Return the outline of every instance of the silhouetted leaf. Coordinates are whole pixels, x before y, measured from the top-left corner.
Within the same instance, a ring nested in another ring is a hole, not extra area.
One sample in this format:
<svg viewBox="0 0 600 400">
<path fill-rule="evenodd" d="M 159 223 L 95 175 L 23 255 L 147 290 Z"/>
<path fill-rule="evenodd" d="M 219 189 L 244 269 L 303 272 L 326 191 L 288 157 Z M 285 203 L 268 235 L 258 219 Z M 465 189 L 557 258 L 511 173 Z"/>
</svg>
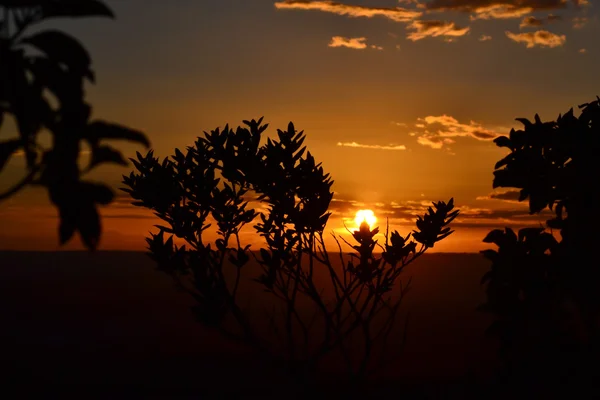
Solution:
<svg viewBox="0 0 600 400">
<path fill-rule="evenodd" d="M 58 1 L 54 0 L 48 0 L 43 2 L 42 9 L 43 16 L 46 18 L 57 17 L 105 17 L 114 18 L 114 14 L 103 2 L 96 0 L 62 0 Z"/>
<path fill-rule="evenodd" d="M 544 228 L 531 227 L 529 228 L 523 228 L 519 230 L 518 239 L 520 241 L 526 240 L 530 240 L 535 237 L 538 237 L 544 230 Z"/>
<path fill-rule="evenodd" d="M 92 155 L 89 167 L 91 169 L 96 166 L 102 163 L 113 163 L 124 166 L 128 165 L 127 161 L 125 160 L 120 152 L 109 146 L 99 146 L 92 149 Z"/>
<path fill-rule="evenodd" d="M 556 229 L 562 229 L 564 226 L 564 220 L 560 220 L 556 218 L 552 219 L 550 219 L 546 221 L 546 223 L 549 228 Z"/>
<path fill-rule="evenodd" d="M 54 30 L 47 30 L 22 39 L 21 42 L 35 47 L 46 54 L 51 59 L 59 63 L 64 63 L 72 71 L 93 81 L 94 77 L 90 69 L 91 60 L 87 51 L 77 39 L 60 31 Z"/>
<path fill-rule="evenodd" d="M 508 241 L 512 242 L 516 242 L 518 239 L 517 235 L 512 228 L 508 227 L 506 228 L 505 229 L 505 236 Z"/>
<path fill-rule="evenodd" d="M 516 118 L 515 120 L 520 122 L 527 128 L 533 125 L 528 119 L 524 118 Z"/>
<path fill-rule="evenodd" d="M 95 205 L 91 201 L 88 203 L 79 204 L 79 208 L 80 212 L 78 216 L 78 229 L 82 240 L 88 249 L 93 250 L 97 248 L 99 242 L 101 231 L 100 217 Z"/>
<path fill-rule="evenodd" d="M 112 189 L 106 185 L 93 183 L 89 182 L 81 182 L 80 185 L 81 190 L 85 197 L 93 200 L 93 202 L 105 205 L 111 203 L 114 197 L 114 193 Z"/>
<path fill-rule="evenodd" d="M 60 212 L 59 233 L 59 240 L 61 245 L 63 245 L 69 241 L 77 230 L 77 217 L 73 209 L 68 209 L 64 206 L 59 208 Z"/>
<path fill-rule="evenodd" d="M 481 253 L 484 257 L 491 261 L 493 261 L 497 258 L 498 254 L 498 252 L 494 250 L 485 250 L 481 251 Z M 485 238 L 484 241 L 485 243 Z"/>
<path fill-rule="evenodd" d="M 495 229 L 491 231 L 490 231 L 483 240 L 483 242 L 488 243 L 492 243 L 497 244 L 501 242 L 503 240 L 504 236 L 504 231 L 500 229 Z"/>
<path fill-rule="evenodd" d="M 125 140 L 142 144 L 147 148 L 150 147 L 150 143 L 146 135 L 139 131 L 131 129 L 121 125 L 102 121 L 94 121 L 87 125 L 84 135 L 84 137 L 91 142 L 96 143 L 100 140 L 107 139 L 116 139 Z"/>
<path fill-rule="evenodd" d="M 529 195 L 529 199 L 530 211 L 531 214 L 537 213 L 544 209 L 549 204 L 548 200 L 549 199 L 541 194 L 537 193 L 534 192 Z"/>
<path fill-rule="evenodd" d="M 50 0 L 0 0 L 0 6 L 8 8 L 15 8 L 32 7 L 36 7 L 40 6 L 44 3 L 48 2 Z"/>
<path fill-rule="evenodd" d="M 505 157 L 499 161 L 495 164 L 494 169 L 498 169 L 509 163 L 512 159 L 511 155 L 509 153 L 509 155 Z"/>
<path fill-rule="evenodd" d="M 510 139 L 508 137 L 504 136 L 500 136 L 496 138 L 492 141 L 499 147 L 505 147 L 512 148 L 512 144 Z"/>
<path fill-rule="evenodd" d="M 519 201 L 524 201 L 529 195 L 528 191 L 526 189 L 522 189 L 519 194 L 518 202 Z"/>
<path fill-rule="evenodd" d="M 9 141 L 0 142 L 0 170 L 1 172 L 7 162 L 10 158 L 22 145 L 22 141 L 18 139 L 8 140 Z"/>
</svg>

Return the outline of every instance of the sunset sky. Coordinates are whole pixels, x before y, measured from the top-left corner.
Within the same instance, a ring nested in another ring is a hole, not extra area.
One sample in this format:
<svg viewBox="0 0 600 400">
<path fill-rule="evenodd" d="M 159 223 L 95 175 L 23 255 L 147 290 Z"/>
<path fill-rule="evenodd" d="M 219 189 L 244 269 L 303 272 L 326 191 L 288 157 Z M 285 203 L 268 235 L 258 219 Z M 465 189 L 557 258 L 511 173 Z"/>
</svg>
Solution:
<svg viewBox="0 0 600 400">
<path fill-rule="evenodd" d="M 88 95 L 96 117 L 124 124 L 146 132 L 157 155 L 163 157 L 192 143 L 198 135 L 227 123 L 236 127 L 245 119 L 265 117 L 270 126 L 267 134 L 274 135 L 291 121 L 308 135 L 305 144 L 334 179 L 333 215 L 326 230 L 344 233 L 343 218 L 352 229 L 357 209 L 372 209 L 381 222 L 390 216 L 390 225 L 404 234 L 413 226 L 414 215 L 432 202 L 452 198 L 463 213 L 455 222 L 456 233 L 434 249 L 439 251 L 468 252 L 488 247 L 480 242 L 491 227 L 536 224 L 546 219 L 527 215 L 527 205 L 515 203 L 514 193 L 500 194 L 492 192 L 493 165 L 507 152 L 494 146 L 492 139 L 520 126 L 515 117 L 533 118 L 536 111 L 546 121 L 600 95 L 599 4 L 593 0 L 349 0 L 345 2 L 249 0 L 107 0 L 118 19 L 114 20 L 55 21 L 45 27 L 59 27 L 77 36 L 91 52 L 98 85 L 89 87 Z M 0 249 L 58 249 L 56 213 L 43 191 L 28 189 L 0 206 Z M 128 205 L 128 199 L 121 194 L 114 205 L 102 209 L 104 232 L 100 249 L 144 249 L 144 237 L 156 222 L 149 213 Z M 0 175 L 0 189 L 17 181 L 23 172 L 24 157 L 14 157 Z M 121 174 L 129 174 L 130 168 L 103 167 L 91 177 L 121 188 Z M 14 135 L 14 129 L 7 123 L 0 130 L 3 139 Z M 128 157 L 144 149 L 125 145 Z M 81 248 L 78 237 L 66 249 Z"/>
</svg>

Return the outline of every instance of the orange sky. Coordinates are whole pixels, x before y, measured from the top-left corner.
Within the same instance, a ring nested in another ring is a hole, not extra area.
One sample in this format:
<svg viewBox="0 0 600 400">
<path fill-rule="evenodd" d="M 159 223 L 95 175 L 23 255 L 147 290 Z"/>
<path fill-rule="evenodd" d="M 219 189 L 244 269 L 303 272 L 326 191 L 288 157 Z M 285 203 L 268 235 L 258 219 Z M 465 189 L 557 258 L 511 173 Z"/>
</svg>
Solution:
<svg viewBox="0 0 600 400">
<path fill-rule="evenodd" d="M 584 1 L 408 0 L 349 1 L 345 2 L 242 0 L 108 1 L 118 20 L 56 21 L 49 25 L 70 31 L 84 42 L 92 55 L 98 83 L 87 91 L 97 117 L 145 131 L 150 138 L 157 155 L 163 157 L 192 143 L 199 134 L 227 123 L 236 127 L 244 119 L 265 117 L 271 135 L 291 121 L 308 135 L 305 144 L 334 180 L 333 215 L 327 230 L 343 232 L 344 217 L 351 223 L 357 209 L 372 209 L 381 222 L 389 215 L 391 226 L 405 234 L 412 228 L 415 214 L 422 212 L 431 201 L 454 199 L 462 214 L 453 224 L 457 232 L 433 250 L 465 252 L 488 248 L 481 241 L 490 228 L 508 225 L 515 227 L 541 223 L 545 218 L 527 216 L 527 205 L 515 203 L 514 193 L 499 195 L 492 192 L 493 165 L 506 153 L 492 144 L 490 140 L 518 125 L 513 118 L 539 115 L 546 121 L 600 94 L 596 77 L 600 62 L 595 38 L 599 37 L 597 3 Z M 57 249 L 57 220 L 44 192 L 28 189 L 11 200 L 0 203 L 0 249 Z M 122 194 L 114 205 L 102 209 L 104 233 L 100 249 L 144 249 L 144 237 L 155 223 L 150 213 L 130 206 Z M 0 174 L 0 190 L 19 180 L 24 160 L 17 155 Z M 103 167 L 91 177 L 119 187 L 121 175 L 129 173 L 129 168 Z M 2 139 L 14 135 L 10 120 L 1 127 Z M 127 157 L 140 148 L 124 146 Z M 66 249 L 81 248 L 77 238 Z M 254 243 L 257 239 L 249 233 L 247 240 Z"/>
</svg>

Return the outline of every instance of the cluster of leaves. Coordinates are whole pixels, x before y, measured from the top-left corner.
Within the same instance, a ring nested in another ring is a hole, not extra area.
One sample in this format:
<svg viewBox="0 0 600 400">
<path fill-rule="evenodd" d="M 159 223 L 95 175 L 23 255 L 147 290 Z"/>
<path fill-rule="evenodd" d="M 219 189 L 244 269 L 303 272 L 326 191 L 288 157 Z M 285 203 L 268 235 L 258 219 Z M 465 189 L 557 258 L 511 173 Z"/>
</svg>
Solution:
<svg viewBox="0 0 600 400">
<path fill-rule="evenodd" d="M 217 129 L 201 137 L 183 153 L 176 148 L 174 155 L 161 161 L 150 152 L 132 160 L 137 170 L 123 177 L 124 189 L 135 200 L 132 204 L 152 209 L 166 224 L 148 239 L 150 255 L 176 282 L 197 300 L 196 315 L 201 323 L 217 328 L 225 335 L 251 345 L 277 359 L 302 376 L 314 369 L 320 359 L 336 349 L 344 349 L 349 337 L 358 332 L 364 333 L 364 356 L 358 365 L 346 360 L 353 375 L 364 376 L 374 343 L 390 333 L 401 300 L 386 299 L 404 267 L 450 233 L 446 225 L 457 215 L 452 203 L 439 203 L 419 220 L 419 230 L 413 233 L 416 243 L 393 231 L 390 242 L 387 238 L 382 257 L 375 256 L 373 250 L 377 242 L 372 238 L 379 232 L 365 224 L 351 234 L 359 245 L 351 245 L 357 253 L 346 264 L 339 240 L 339 255 L 342 263 L 341 272 L 332 263 L 323 235 L 330 213 L 328 209 L 333 195 L 331 188 L 333 181 L 303 144 L 306 136 L 291 123 L 286 130 L 277 130 L 277 139 L 268 138 L 261 146 L 262 133 L 268 128 L 261 120 L 244 121 L 245 127 Z M 282 341 L 274 343 L 257 334 L 256 324 L 236 301 L 243 271 L 252 258 L 259 264 L 261 273 L 252 280 L 280 302 L 281 310 L 279 323 L 274 312 L 269 315 L 269 325 Z M 251 222 L 256 233 L 264 239 L 264 247 L 255 253 L 241 243 L 240 231 Z M 387 311 L 389 318 L 377 332 L 373 332 L 373 318 Z M 216 223 L 217 235 L 214 245 L 205 239 L 205 231 Z M 305 300 L 312 304 L 316 311 L 312 316 L 305 315 L 298 303 Z M 330 290 L 328 296 L 315 276 L 324 272 Z M 226 320 L 231 315 L 236 323 L 237 329 L 227 329 Z M 259 211 L 249 206 L 249 200 L 258 202 L 264 207 Z M 319 336 L 315 332 L 317 318 L 323 322 Z M 177 247 L 175 237 L 186 243 Z M 405 289 L 400 282 L 401 299 Z"/>
<path fill-rule="evenodd" d="M 495 138 L 496 146 L 509 148 L 510 153 L 495 165 L 493 187 L 520 189 L 519 201 L 528 200 L 531 215 L 549 209 L 555 216 L 546 222 L 547 228 L 522 228 L 517 235 L 510 229 L 492 231 L 483 241 L 498 245 L 498 251 L 487 250 L 482 253 L 492 262 L 492 270 L 485 275 L 481 283 L 487 283 L 487 302 L 482 308 L 499 316 L 490 331 L 502 336 L 504 352 L 520 353 L 515 342 L 530 338 L 553 338 L 555 351 L 565 339 L 565 318 L 573 320 L 575 313 L 565 316 L 565 305 L 574 303 L 587 331 L 586 337 L 599 341 L 598 319 L 600 315 L 600 298 L 597 291 L 600 276 L 597 267 L 587 261 L 593 259 L 600 236 L 598 230 L 599 218 L 600 190 L 596 182 L 600 176 L 597 156 L 600 152 L 600 97 L 596 101 L 581 105 L 582 113 L 576 118 L 572 109 L 555 121 L 542 122 L 537 114 L 534 123 L 526 119 L 517 119 L 524 124 L 524 130 L 511 130 L 510 135 Z M 553 234 L 553 230 L 560 230 L 560 242 Z M 532 325 L 537 326 L 537 333 L 532 333 Z"/>
<path fill-rule="evenodd" d="M 488 283 L 486 290 L 487 302 L 481 309 L 495 314 L 499 317 L 488 329 L 488 333 L 501 336 L 502 352 L 508 352 L 521 340 L 528 336 L 537 341 L 549 338 L 546 333 L 555 321 L 560 305 L 557 301 L 560 297 L 560 287 L 556 286 L 557 268 L 552 255 L 558 243 L 552 234 L 545 232 L 543 228 L 526 228 L 519 230 L 518 235 L 509 227 L 504 230 L 496 229 L 488 234 L 483 242 L 498 245 L 498 250 L 486 250 L 482 253 L 492 262 L 491 269 L 482 277 L 481 284 Z"/>
<path fill-rule="evenodd" d="M 0 142 L 0 172 L 14 154 L 20 151 L 25 154 L 27 171 L 24 178 L 0 196 L 0 200 L 10 197 L 28 185 L 35 185 L 47 188 L 51 202 L 57 207 L 60 217 L 59 235 L 61 244 L 65 243 L 78 231 L 86 247 L 94 250 L 102 234 L 97 204 L 110 204 L 115 193 L 106 185 L 81 180 L 82 175 L 104 163 L 128 164 L 118 150 L 105 144 L 104 140 L 117 139 L 139 143 L 149 147 L 148 139 L 142 133 L 117 124 L 91 119 L 92 108 L 85 100 L 84 84 L 95 82 L 90 55 L 77 39 L 61 31 L 50 29 L 26 35 L 27 29 L 51 18 L 114 17 L 110 9 L 100 0 L 0 0 L 0 66 L 0 126 L 7 115 L 14 118 L 18 131 L 18 137 Z M 84 170 L 80 169 L 78 162 L 83 142 L 91 149 L 90 163 Z M 38 138 L 41 131 L 49 132 L 52 139 L 50 148 L 44 148 Z"/>
</svg>

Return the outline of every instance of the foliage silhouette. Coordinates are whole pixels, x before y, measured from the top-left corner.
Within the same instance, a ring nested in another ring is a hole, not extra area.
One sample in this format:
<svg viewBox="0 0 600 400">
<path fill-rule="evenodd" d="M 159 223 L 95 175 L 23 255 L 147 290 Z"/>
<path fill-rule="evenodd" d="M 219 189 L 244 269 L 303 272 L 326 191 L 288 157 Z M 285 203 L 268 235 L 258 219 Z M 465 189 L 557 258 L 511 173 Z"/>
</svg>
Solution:
<svg viewBox="0 0 600 400">
<path fill-rule="evenodd" d="M 149 141 L 143 133 L 120 125 L 99 120 L 91 120 L 91 106 L 85 101 L 84 84 L 96 82 L 89 53 L 76 38 L 57 30 L 44 30 L 25 36 L 28 28 L 53 18 L 114 17 L 112 12 L 101 0 L 0 0 L 1 15 L 0 24 L 0 126 L 7 115 L 13 116 L 18 130 L 18 138 L 0 141 L 0 172 L 16 152 L 23 151 L 26 158 L 26 177 L 1 195 L 0 200 L 7 199 L 28 185 L 46 187 L 51 201 L 58 208 L 60 219 L 59 232 L 60 244 L 67 243 L 77 231 L 88 249 L 96 249 L 101 233 L 101 223 L 96 204 L 109 204 L 114 196 L 112 189 L 106 185 L 81 180 L 82 175 L 105 163 L 128 164 L 120 152 L 103 141 L 111 139 L 125 140 L 149 146 Z M 81 170 L 78 163 L 83 142 L 91 148 L 91 160 L 87 168 Z M 46 150 L 38 140 L 40 132 L 47 130 L 52 136 L 52 147 Z"/>
<path fill-rule="evenodd" d="M 579 106 L 582 111 L 579 117 L 575 117 L 572 109 L 555 121 L 543 122 L 535 114 L 535 122 L 520 118 L 525 130 L 511 130 L 510 135 L 495 138 L 496 145 L 510 149 L 510 154 L 495 164 L 493 187 L 520 188 L 520 201 L 528 200 L 531 214 L 539 213 L 545 209 L 551 210 L 555 216 L 546 222 L 546 227 L 521 229 L 517 234 L 511 229 L 491 231 L 483 241 L 498 245 L 498 250 L 486 250 L 482 253 L 492 262 L 491 270 L 484 275 L 481 283 L 487 283 L 487 302 L 481 308 L 498 316 L 488 332 L 501 337 L 502 353 L 510 365 L 521 364 L 524 369 L 550 376 L 549 370 L 573 375 L 573 365 L 565 362 L 566 358 L 586 353 L 597 360 L 598 355 L 600 296 L 598 289 L 600 272 L 593 260 L 597 259 L 595 248 L 599 242 L 599 216 L 600 192 L 597 183 L 600 173 L 597 157 L 600 152 L 600 98 L 595 101 Z M 569 369 L 557 367 L 557 360 Z M 554 230 L 559 230 L 560 239 L 554 234 Z"/>
<path fill-rule="evenodd" d="M 403 284 L 399 278 L 404 268 L 436 243 L 452 233 L 448 225 L 458 214 L 452 201 L 435 203 L 417 222 L 417 230 L 403 238 L 397 231 L 386 233 L 386 243 L 381 247 L 373 237 L 380 231 L 364 222 L 352 235 L 357 244 L 352 245 L 336 235 L 342 270 L 337 270 L 326 247 L 323 233 L 330 215 L 328 209 L 333 196 L 331 189 L 333 181 L 303 144 L 306 136 L 290 123 L 287 130 L 277 130 L 277 139 L 268 138 L 261 146 L 262 135 L 267 128 L 261 120 L 244 121 L 245 127 L 216 129 L 200 138 L 183 153 L 177 148 L 174 155 L 161 161 L 151 151 L 132 160 L 137 171 L 123 177 L 124 189 L 135 200 L 132 204 L 153 210 L 166 224 L 148 238 L 149 253 L 160 269 L 173 277 L 179 286 L 192 295 L 197 302 L 194 311 L 200 323 L 217 329 L 230 338 L 252 346 L 286 369 L 292 376 L 304 382 L 314 382 L 315 372 L 325 356 L 341 350 L 350 376 L 358 382 L 385 362 L 385 347 L 408 284 Z M 258 319 L 238 303 L 242 271 L 254 257 L 263 272 L 252 280 L 275 299 L 275 308 L 267 313 L 270 333 L 260 332 Z M 255 231 L 264 239 L 265 246 L 255 253 L 240 241 L 240 230 L 251 222 Z M 216 222 L 217 238 L 214 243 L 207 243 L 205 232 L 212 224 Z M 362 343 L 360 353 L 351 348 L 351 340 L 360 334 Z M 252 198 L 265 206 L 265 212 L 247 206 Z M 347 260 L 340 241 L 346 242 L 354 251 Z M 379 364 L 373 365 L 374 352 L 382 350 Z M 315 313 L 307 313 L 301 304 L 312 304 Z M 374 251 L 376 244 L 384 250 L 379 257 Z M 236 327 L 227 325 L 232 316 Z M 399 294 L 393 295 L 393 287 L 398 287 Z M 269 333 L 279 340 L 269 340 Z M 176 240 L 186 241 L 179 247 Z"/>
</svg>

